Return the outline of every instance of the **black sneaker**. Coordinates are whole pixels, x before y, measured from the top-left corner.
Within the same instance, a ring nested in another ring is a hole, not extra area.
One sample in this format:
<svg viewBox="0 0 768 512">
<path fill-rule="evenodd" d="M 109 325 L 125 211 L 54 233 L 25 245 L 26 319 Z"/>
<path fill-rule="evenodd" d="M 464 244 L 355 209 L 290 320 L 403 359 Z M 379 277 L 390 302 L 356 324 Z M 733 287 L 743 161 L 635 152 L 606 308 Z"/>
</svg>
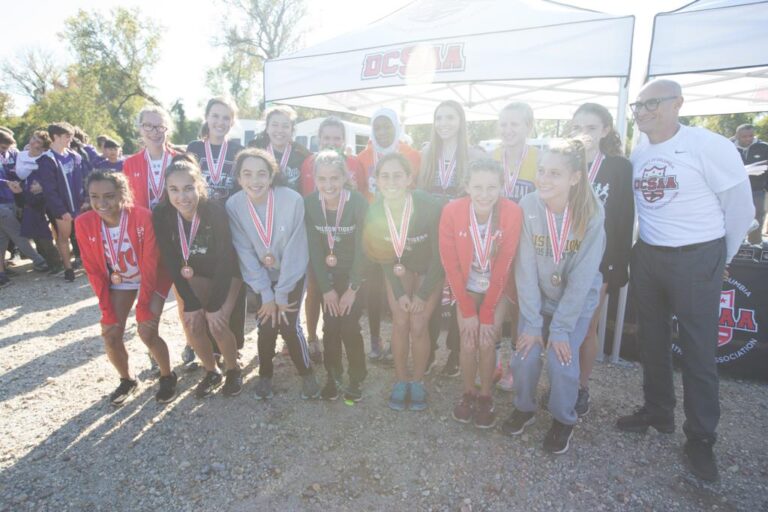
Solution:
<svg viewBox="0 0 768 512">
<path fill-rule="evenodd" d="M 75 278 L 75 276 L 74 269 L 66 269 L 64 272 L 64 280 L 67 282 L 74 282 Z"/>
<path fill-rule="evenodd" d="M 221 385 L 223 380 L 221 373 L 214 371 L 208 371 L 204 377 L 197 386 L 195 392 L 196 397 L 200 399 L 205 398 L 211 395 L 217 387 Z"/>
<path fill-rule="evenodd" d="M 256 398 L 260 400 L 265 400 L 273 398 L 273 393 L 271 381 L 271 378 L 267 377 L 260 377 L 255 390 L 256 394 Z"/>
<path fill-rule="evenodd" d="M 345 390 L 344 397 L 345 401 L 359 402 L 362 398 L 362 391 L 360 385 L 360 383 L 351 381 Z"/>
<path fill-rule="evenodd" d="M 590 397 L 588 388 L 579 388 L 578 395 L 575 407 L 575 411 L 579 417 L 584 417 L 589 413 L 590 407 L 589 399 Z"/>
<path fill-rule="evenodd" d="M 240 394 L 242 390 L 242 374 L 240 368 L 228 370 L 226 373 L 225 383 L 222 390 L 225 396 L 231 397 L 236 396 Z"/>
<path fill-rule="evenodd" d="M 502 432 L 507 435 L 514 436 L 522 434 L 526 427 L 535 423 L 535 412 L 525 412 L 514 409 L 507 419 L 502 423 Z"/>
<path fill-rule="evenodd" d="M 543 447 L 545 451 L 554 454 L 563 454 L 568 450 L 573 431 L 573 425 L 567 425 L 553 419 L 552 424 L 543 441 Z"/>
<path fill-rule="evenodd" d="M 37 272 L 48 272 L 49 268 L 48 264 L 44 261 L 41 262 L 33 264 L 33 270 Z"/>
<path fill-rule="evenodd" d="M 116 390 L 109 396 L 110 402 L 113 406 L 119 406 L 123 404 L 129 396 L 137 390 L 138 386 L 138 382 L 133 379 L 127 379 L 121 378 L 120 383 Z"/>
<path fill-rule="evenodd" d="M 459 356 L 458 351 L 451 350 L 448 358 L 444 367 L 441 372 L 442 376 L 447 377 L 455 377 L 460 374 L 459 361 Z"/>
<path fill-rule="evenodd" d="M 324 400 L 334 401 L 338 399 L 339 394 L 335 379 L 329 376 L 326 383 L 321 391 L 321 398 Z"/>
<path fill-rule="evenodd" d="M 631 415 L 621 417 L 617 420 L 616 425 L 618 429 L 626 432 L 639 433 L 645 433 L 650 425 L 660 432 L 665 433 L 673 433 L 675 429 L 674 418 L 662 418 L 650 415 L 645 407 L 641 407 L 636 412 Z"/>
<path fill-rule="evenodd" d="M 713 447 L 712 443 L 701 440 L 688 439 L 684 446 L 684 453 L 686 457 L 687 466 L 694 475 L 702 480 L 709 482 L 716 482 L 719 478 L 718 469 L 713 451 Z"/>
<path fill-rule="evenodd" d="M 156 395 L 157 402 L 164 404 L 172 401 L 176 396 L 177 376 L 175 372 L 171 372 L 171 374 L 167 376 L 161 376 L 159 380 L 159 389 Z"/>
</svg>

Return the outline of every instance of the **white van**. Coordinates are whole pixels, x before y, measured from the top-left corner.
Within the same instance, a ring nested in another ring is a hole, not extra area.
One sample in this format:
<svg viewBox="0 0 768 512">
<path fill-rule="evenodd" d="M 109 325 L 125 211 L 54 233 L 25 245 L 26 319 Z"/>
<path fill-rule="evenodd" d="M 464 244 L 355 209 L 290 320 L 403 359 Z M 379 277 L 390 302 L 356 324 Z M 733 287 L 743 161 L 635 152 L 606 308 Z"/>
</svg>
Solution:
<svg viewBox="0 0 768 512">
<path fill-rule="evenodd" d="M 260 133 L 264 131 L 265 125 L 265 120 L 237 119 L 234 125 L 231 129 L 228 135 L 228 139 L 237 141 L 244 147 L 246 147 L 250 141 L 257 137 Z"/>
<path fill-rule="evenodd" d="M 354 123 L 342 120 L 345 127 L 346 136 L 345 145 L 345 150 L 354 154 L 360 153 L 366 146 L 369 140 L 371 131 L 370 125 Z M 320 124 L 326 119 L 322 117 L 301 122 L 296 124 L 294 140 L 314 153 L 319 150 L 318 131 Z"/>
</svg>

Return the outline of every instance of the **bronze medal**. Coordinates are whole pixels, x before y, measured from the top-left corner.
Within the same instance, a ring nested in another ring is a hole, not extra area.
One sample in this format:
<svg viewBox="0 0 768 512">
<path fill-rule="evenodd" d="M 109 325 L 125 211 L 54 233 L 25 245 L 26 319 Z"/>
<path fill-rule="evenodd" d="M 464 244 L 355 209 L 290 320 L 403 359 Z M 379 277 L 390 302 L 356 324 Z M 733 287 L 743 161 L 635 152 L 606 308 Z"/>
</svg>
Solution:
<svg viewBox="0 0 768 512">
<path fill-rule="evenodd" d="M 336 256 L 332 253 L 326 256 L 325 261 L 327 266 L 332 268 L 336 266 L 338 262 L 338 260 Z"/>
<path fill-rule="evenodd" d="M 394 265 L 393 270 L 394 274 L 399 277 L 400 277 L 404 276 L 406 272 L 406 268 L 403 264 L 399 263 L 398 263 Z"/>
<path fill-rule="evenodd" d="M 110 280 L 112 284 L 117 285 L 121 284 L 123 280 L 121 276 L 116 272 L 112 272 L 110 276 Z"/>
<path fill-rule="evenodd" d="M 188 280 L 192 279 L 194 275 L 194 271 L 192 267 L 188 265 L 183 265 L 180 272 L 182 277 Z"/>
<path fill-rule="evenodd" d="M 275 263 L 275 258 L 271 253 L 267 253 L 264 257 L 263 261 L 264 265 L 268 267 L 272 267 Z"/>
<path fill-rule="evenodd" d="M 562 278 L 558 272 L 554 272 L 551 276 L 551 282 L 553 286 L 558 287 L 560 286 L 562 282 Z"/>
</svg>

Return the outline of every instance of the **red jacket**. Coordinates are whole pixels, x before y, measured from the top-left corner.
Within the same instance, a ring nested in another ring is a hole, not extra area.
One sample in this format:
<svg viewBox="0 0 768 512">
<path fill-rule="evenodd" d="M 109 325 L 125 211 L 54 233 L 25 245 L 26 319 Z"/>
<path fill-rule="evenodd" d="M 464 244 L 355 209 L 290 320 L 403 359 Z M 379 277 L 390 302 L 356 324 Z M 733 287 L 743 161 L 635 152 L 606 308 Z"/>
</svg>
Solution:
<svg viewBox="0 0 768 512">
<path fill-rule="evenodd" d="M 363 166 L 358 158 L 352 154 L 346 157 L 346 163 L 352 183 L 355 189 L 365 195 L 368 189 L 367 175 Z M 314 192 L 316 186 L 314 182 L 314 161 L 317 154 L 310 154 L 304 161 L 301 166 L 300 187 L 302 196 L 306 196 Z"/>
<path fill-rule="evenodd" d="M 466 288 L 468 278 L 474 255 L 474 250 L 470 230 L 470 217 L 471 199 L 467 196 L 450 201 L 443 209 L 439 227 L 439 239 L 440 255 L 450 287 L 457 299 L 462 316 L 468 318 L 479 314 L 479 319 L 482 324 L 493 324 L 494 314 L 497 305 L 510 277 L 510 268 L 515 256 L 522 227 L 522 210 L 516 203 L 501 197 L 497 205 L 498 221 L 496 232 L 493 236 L 490 285 L 485 295 L 478 311 L 472 298 Z"/>
<path fill-rule="evenodd" d="M 160 269 L 160 255 L 156 243 L 151 211 L 141 207 L 134 207 L 126 210 L 128 214 L 127 234 L 135 251 L 141 278 L 141 282 L 136 310 L 136 318 L 138 322 L 151 320 L 154 316 L 150 309 L 151 299 L 155 291 L 165 298 L 170 287 L 170 281 Z M 90 210 L 75 218 L 75 233 L 81 252 L 82 263 L 92 287 L 99 300 L 99 307 L 102 313 L 101 323 L 105 325 L 115 324 L 119 322 L 114 310 L 109 296 L 110 280 L 102 238 L 101 219 L 95 211 Z"/>
<path fill-rule="evenodd" d="M 134 196 L 134 205 L 149 209 L 148 175 L 149 171 L 146 160 L 144 148 L 138 152 L 125 159 L 123 166 L 123 171 L 128 181 Z M 170 151 L 171 157 L 175 156 L 176 152 L 169 148 L 165 151 Z M 163 190 L 162 195 L 166 192 Z M 170 158 L 168 162 L 170 165 Z"/>
</svg>

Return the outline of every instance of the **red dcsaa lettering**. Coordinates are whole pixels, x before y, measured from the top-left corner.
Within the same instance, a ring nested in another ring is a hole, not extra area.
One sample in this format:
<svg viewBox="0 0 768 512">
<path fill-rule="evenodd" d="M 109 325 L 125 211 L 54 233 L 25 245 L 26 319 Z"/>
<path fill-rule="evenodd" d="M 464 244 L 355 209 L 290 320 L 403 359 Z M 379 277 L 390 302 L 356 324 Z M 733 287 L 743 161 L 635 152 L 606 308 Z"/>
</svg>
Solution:
<svg viewBox="0 0 768 512">
<path fill-rule="evenodd" d="M 363 79 L 375 78 L 379 76 L 381 72 L 382 62 L 382 54 L 370 54 L 366 56 L 364 61 L 363 72 Z"/>
<path fill-rule="evenodd" d="M 407 67 L 411 57 L 411 54 L 416 47 L 410 46 L 402 49 L 400 57 L 401 64 L 399 70 L 399 76 L 404 77 L 407 73 Z"/>
<path fill-rule="evenodd" d="M 462 53 L 463 45 L 461 44 L 456 44 L 454 45 L 449 45 L 445 50 L 445 57 L 437 61 L 441 62 L 440 69 L 445 71 L 452 70 L 463 70 L 465 65 L 464 58 Z"/>
<path fill-rule="evenodd" d="M 381 76 L 387 77 L 396 75 L 399 69 L 400 61 L 400 50 L 396 50 L 385 53 L 382 60 Z"/>
</svg>

